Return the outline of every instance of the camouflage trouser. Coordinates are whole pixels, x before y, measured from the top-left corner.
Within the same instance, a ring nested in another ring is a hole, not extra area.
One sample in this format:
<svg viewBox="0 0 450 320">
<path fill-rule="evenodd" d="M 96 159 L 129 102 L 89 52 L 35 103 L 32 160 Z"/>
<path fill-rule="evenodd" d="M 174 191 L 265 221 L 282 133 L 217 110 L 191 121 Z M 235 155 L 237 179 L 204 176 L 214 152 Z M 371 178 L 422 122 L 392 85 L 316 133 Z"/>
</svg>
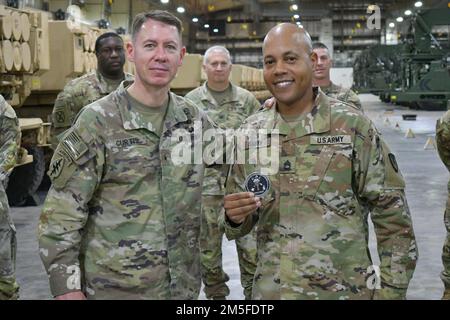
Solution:
<svg viewBox="0 0 450 320">
<path fill-rule="evenodd" d="M 0 180 L 0 300 L 14 300 L 19 298 L 19 287 L 15 278 L 15 266 L 16 244 L 15 228 L 9 216 L 9 208 L 7 198 L 3 186 Z"/>
<path fill-rule="evenodd" d="M 446 239 L 444 244 L 442 256 L 442 260 L 444 267 L 444 269 L 441 275 L 441 279 L 443 280 L 445 286 L 445 290 L 442 298 L 450 301 L 450 188 L 449 189 L 449 197 L 447 201 L 446 211 L 445 212 L 444 221 L 447 233 Z M 448 186 L 450 187 L 450 182 Z"/>
<path fill-rule="evenodd" d="M 205 195 L 202 198 L 202 221 L 200 241 L 202 272 L 202 279 L 205 286 L 204 290 L 207 298 L 210 299 L 229 296 L 229 289 L 226 283 L 229 279 L 228 275 L 224 271 L 222 267 L 222 241 L 224 233 L 223 228 L 219 228 L 218 219 L 220 213 L 223 205 L 223 196 Z M 256 268 L 256 247 L 255 234 L 253 233 L 236 240 L 236 245 L 238 254 L 241 277 L 241 283 L 244 289 L 244 295 L 246 299 L 251 299 L 251 295 L 253 283 L 253 279 Z"/>
</svg>

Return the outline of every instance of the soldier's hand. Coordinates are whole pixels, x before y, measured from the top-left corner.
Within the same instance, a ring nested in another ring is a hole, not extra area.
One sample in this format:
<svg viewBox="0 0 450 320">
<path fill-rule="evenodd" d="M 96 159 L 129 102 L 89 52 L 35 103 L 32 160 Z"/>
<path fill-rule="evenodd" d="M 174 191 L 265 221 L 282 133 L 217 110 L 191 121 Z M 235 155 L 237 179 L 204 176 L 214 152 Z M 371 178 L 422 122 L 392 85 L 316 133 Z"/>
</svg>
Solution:
<svg viewBox="0 0 450 320">
<path fill-rule="evenodd" d="M 233 222 L 237 224 L 241 224 L 245 219 L 249 215 L 262 205 L 261 204 L 260 198 L 256 197 L 253 193 L 247 192 L 242 192 L 226 195 L 224 198 L 224 204 L 225 212 L 228 218 Z"/>
<path fill-rule="evenodd" d="M 74 291 L 76 292 L 71 292 L 63 295 L 57 296 L 56 295 L 55 300 L 87 300 L 85 295 L 80 291 Z"/>
<path fill-rule="evenodd" d="M 266 109 L 270 109 L 275 106 L 275 103 L 276 101 L 274 97 L 272 97 L 264 101 L 263 106 Z"/>
</svg>

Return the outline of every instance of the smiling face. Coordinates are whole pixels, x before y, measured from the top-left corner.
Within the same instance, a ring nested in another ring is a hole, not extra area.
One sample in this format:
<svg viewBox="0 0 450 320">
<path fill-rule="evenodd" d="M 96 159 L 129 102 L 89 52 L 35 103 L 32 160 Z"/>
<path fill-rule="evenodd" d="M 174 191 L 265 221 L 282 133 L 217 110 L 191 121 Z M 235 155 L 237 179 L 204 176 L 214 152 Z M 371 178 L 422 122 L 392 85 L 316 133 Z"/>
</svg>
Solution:
<svg viewBox="0 0 450 320">
<path fill-rule="evenodd" d="M 180 35 L 176 27 L 156 20 L 148 19 L 140 28 L 133 43 L 128 43 L 127 46 L 128 57 L 130 61 L 134 62 L 136 67 L 136 82 L 140 82 L 146 87 L 162 88 L 166 87 L 169 88 L 170 83 L 175 76 L 179 67 L 180 67 L 186 50 L 182 45 Z"/>
<path fill-rule="evenodd" d="M 332 60 L 329 55 L 328 49 L 324 48 L 316 48 L 313 50 L 317 55 L 318 57 L 316 69 L 315 67 L 314 72 L 314 79 L 317 80 L 330 80 L 330 69 L 332 65 Z"/>
<path fill-rule="evenodd" d="M 263 68 L 264 79 L 268 88 L 281 107 L 294 108 L 298 102 L 304 99 L 307 94 L 312 93 L 312 85 L 313 69 L 316 63 L 316 54 L 312 53 L 309 38 L 303 29 L 299 28 L 295 25 L 286 23 L 273 28 L 268 34 L 264 42 L 263 48 L 264 70 Z"/>
</svg>

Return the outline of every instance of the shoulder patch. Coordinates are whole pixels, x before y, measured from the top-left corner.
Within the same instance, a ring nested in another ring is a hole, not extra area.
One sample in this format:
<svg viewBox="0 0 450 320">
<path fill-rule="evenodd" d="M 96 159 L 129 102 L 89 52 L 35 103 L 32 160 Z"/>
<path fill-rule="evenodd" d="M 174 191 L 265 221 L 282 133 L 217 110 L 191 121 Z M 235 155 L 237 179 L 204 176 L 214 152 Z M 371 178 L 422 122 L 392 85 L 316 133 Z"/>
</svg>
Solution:
<svg viewBox="0 0 450 320">
<path fill-rule="evenodd" d="M 389 153 L 388 156 L 391 164 L 395 172 L 398 173 L 399 170 L 398 165 L 396 161 L 395 155 L 391 153 Z"/>
<path fill-rule="evenodd" d="M 88 151 L 88 147 L 78 134 L 77 132 L 73 131 L 68 135 L 67 135 L 61 143 L 61 148 L 63 152 L 69 156 L 72 160 L 76 162 L 80 157 Z"/>
<path fill-rule="evenodd" d="M 52 180 L 58 178 L 60 175 L 64 166 L 65 161 L 63 156 L 59 154 L 57 154 L 51 164 L 48 172 L 49 176 Z"/>
</svg>

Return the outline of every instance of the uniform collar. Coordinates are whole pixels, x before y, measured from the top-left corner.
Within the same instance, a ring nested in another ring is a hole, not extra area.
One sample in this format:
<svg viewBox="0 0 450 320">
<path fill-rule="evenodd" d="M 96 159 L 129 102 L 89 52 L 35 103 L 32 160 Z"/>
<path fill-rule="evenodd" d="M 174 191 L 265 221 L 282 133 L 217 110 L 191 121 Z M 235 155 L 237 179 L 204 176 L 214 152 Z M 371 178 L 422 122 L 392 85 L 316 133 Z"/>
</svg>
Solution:
<svg viewBox="0 0 450 320">
<path fill-rule="evenodd" d="M 300 122 L 298 126 L 293 129 L 288 123 L 284 121 L 274 106 L 270 109 L 266 124 L 266 129 L 270 130 L 273 129 L 278 129 L 280 134 L 283 135 L 288 136 L 288 139 L 292 139 L 299 138 L 306 135 L 328 132 L 330 129 L 331 115 L 330 102 L 326 95 L 321 91 L 319 87 L 315 87 L 311 89 L 314 91 L 315 101 L 312 111 L 302 116 L 299 120 Z"/>
<path fill-rule="evenodd" d="M 207 86 L 207 81 L 205 81 L 201 88 L 201 100 L 205 102 L 210 101 L 215 101 L 214 97 L 213 96 Z M 230 82 L 231 90 L 231 96 L 225 98 L 227 99 L 223 101 L 219 104 L 224 104 L 239 101 L 237 89 L 237 87 Z"/>
<path fill-rule="evenodd" d="M 329 93 L 338 92 L 340 89 L 340 87 L 332 82 L 333 81 L 330 81 L 330 85 L 326 87 L 320 87 L 320 88 L 325 94 Z"/>
<path fill-rule="evenodd" d="M 101 94 L 105 95 L 110 93 L 116 89 L 114 88 L 110 88 L 108 85 L 108 81 L 107 81 L 105 76 L 103 76 L 97 69 L 95 72 Z M 124 73 L 124 78 L 121 80 L 131 80 L 135 77 L 133 75 L 126 73 Z"/>
<path fill-rule="evenodd" d="M 113 98 L 120 112 L 124 129 L 129 130 L 144 129 L 150 130 L 148 124 L 142 116 L 138 112 L 132 111 L 128 100 L 126 97 L 126 90 L 133 82 L 133 80 L 125 80 L 120 85 L 114 95 Z M 169 91 L 169 101 L 166 115 L 164 121 L 165 123 L 163 131 L 174 126 L 178 123 L 187 121 L 188 119 L 186 112 L 187 108 L 184 108 L 184 101 L 174 94 Z"/>
</svg>

